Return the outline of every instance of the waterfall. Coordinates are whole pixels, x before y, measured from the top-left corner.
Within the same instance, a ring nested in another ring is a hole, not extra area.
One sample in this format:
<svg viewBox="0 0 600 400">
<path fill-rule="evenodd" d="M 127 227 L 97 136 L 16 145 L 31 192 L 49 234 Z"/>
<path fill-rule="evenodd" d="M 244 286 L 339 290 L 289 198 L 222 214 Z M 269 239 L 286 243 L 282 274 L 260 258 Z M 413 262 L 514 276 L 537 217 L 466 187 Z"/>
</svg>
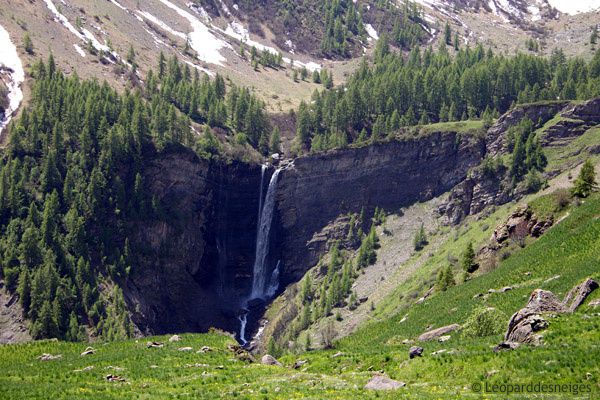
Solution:
<svg viewBox="0 0 600 400">
<path fill-rule="evenodd" d="M 247 319 L 247 312 L 242 312 L 244 313 L 240 314 L 238 318 L 240 322 L 240 331 L 239 338 L 242 345 L 246 345 L 247 343 L 246 339 L 245 338 L 245 334 Z"/>
<path fill-rule="evenodd" d="M 278 260 L 278 261 L 275 268 L 272 273 L 266 293 L 267 297 L 271 298 L 275 295 L 277 290 L 279 286 L 279 282 L 280 266 L 281 260 Z"/>
<path fill-rule="evenodd" d="M 264 178 L 265 172 L 267 169 L 267 165 L 263 164 L 262 166 L 261 164 L 261 176 L 259 193 L 259 204 L 258 213 L 257 232 L 257 236 L 260 229 L 261 222 L 261 218 L 263 199 Z"/>
<path fill-rule="evenodd" d="M 275 204 L 275 197 L 278 177 L 281 169 L 277 169 L 272 176 L 270 180 L 264 202 L 261 206 L 261 210 L 258 222 L 258 228 L 256 244 L 255 259 L 253 270 L 253 278 L 251 298 L 260 298 L 264 299 L 268 296 L 267 287 L 269 283 L 267 277 L 268 271 L 267 258 L 269 250 L 269 246 L 270 232 Z"/>
</svg>

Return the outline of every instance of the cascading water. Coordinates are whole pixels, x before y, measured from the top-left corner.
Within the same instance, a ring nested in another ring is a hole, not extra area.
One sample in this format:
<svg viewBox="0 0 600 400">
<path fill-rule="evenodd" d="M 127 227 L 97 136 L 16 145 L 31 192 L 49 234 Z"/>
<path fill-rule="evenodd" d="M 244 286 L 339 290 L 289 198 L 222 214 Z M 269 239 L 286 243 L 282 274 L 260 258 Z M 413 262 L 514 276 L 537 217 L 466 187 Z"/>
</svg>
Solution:
<svg viewBox="0 0 600 400">
<path fill-rule="evenodd" d="M 282 169 L 280 168 L 274 172 L 269 182 L 266 195 L 263 203 L 263 189 L 264 177 L 267 167 L 263 164 L 261 172 L 260 192 L 257 227 L 257 234 L 253 275 L 252 290 L 250 295 L 245 301 L 238 319 L 240 323 L 239 341 L 243 346 L 248 343 L 245 337 L 246 332 L 247 318 L 249 312 L 247 308 L 249 300 L 259 298 L 265 300 L 275 295 L 279 285 L 279 262 L 270 274 L 267 261 L 269 250 L 270 233 L 275 205 L 275 199 L 278 177 Z"/>
<path fill-rule="evenodd" d="M 278 176 L 282 169 L 277 169 L 271 177 L 258 223 L 258 228 L 256 245 L 255 260 L 253 270 L 253 277 L 252 290 L 250 298 L 257 298 L 266 299 L 268 286 L 269 283 L 267 277 L 268 271 L 267 258 L 269 250 L 269 246 L 270 232 L 275 204 L 275 198 Z"/>
<path fill-rule="evenodd" d="M 245 338 L 245 333 L 247 321 L 247 312 L 243 312 L 238 318 L 240 322 L 240 333 L 239 338 L 242 345 L 246 345 L 247 343 L 246 339 Z"/>
</svg>

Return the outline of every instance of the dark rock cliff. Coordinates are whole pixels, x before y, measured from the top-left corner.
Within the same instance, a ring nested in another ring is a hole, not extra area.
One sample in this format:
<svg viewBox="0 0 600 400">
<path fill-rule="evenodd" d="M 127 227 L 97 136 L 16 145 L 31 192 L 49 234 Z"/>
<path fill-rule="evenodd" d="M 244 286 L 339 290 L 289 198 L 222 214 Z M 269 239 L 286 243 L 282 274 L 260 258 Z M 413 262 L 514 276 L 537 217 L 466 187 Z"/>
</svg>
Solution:
<svg viewBox="0 0 600 400">
<path fill-rule="evenodd" d="M 415 202 L 428 200 L 449 190 L 465 178 L 469 169 L 479 164 L 484 154 L 484 141 L 472 136 L 462 136 L 453 132 L 432 134 L 418 139 L 391 142 L 353 149 L 338 150 L 319 155 L 302 157 L 295 160 L 292 166 L 286 169 L 280 179 L 277 208 L 278 208 L 277 231 L 274 241 L 275 257 L 281 259 L 284 269 L 282 277 L 284 283 L 299 279 L 309 267 L 315 264 L 320 254 L 307 246 L 312 236 L 342 213 L 359 212 L 363 207 L 369 216 L 377 206 L 391 212 Z"/>
<path fill-rule="evenodd" d="M 132 311 L 133 320 L 143 333 L 157 333 L 205 330 L 212 326 L 234 331 L 239 329 L 238 313 L 250 292 L 255 251 L 261 175 L 261 166 L 241 163 L 210 162 L 200 159 L 190 151 L 181 148 L 151 155 L 145 162 L 143 178 L 150 194 L 162 204 L 168 204 L 167 218 L 161 221 L 141 221 L 131 227 L 131 241 L 140 263 L 125 285 L 124 293 Z M 281 286 L 298 279 L 317 261 L 322 248 L 308 245 L 312 237 L 341 214 L 349 212 L 359 212 L 363 206 L 369 216 L 376 206 L 392 211 L 417 201 L 423 201 L 445 192 L 464 179 L 468 170 L 479 163 L 484 153 L 483 139 L 448 132 L 431 134 L 425 137 L 381 144 L 361 148 L 339 150 L 319 155 L 298 158 L 280 174 L 276 195 L 277 203 L 273 222 L 268 273 L 281 261 Z M 263 197 L 273 172 L 272 167 L 264 173 Z"/>
<path fill-rule="evenodd" d="M 139 265 L 125 284 L 124 290 L 134 321 L 143 333 L 203 331 L 212 326 L 236 332 L 240 324 L 237 318 L 241 307 L 250 306 L 248 333 L 253 331 L 263 303 L 246 302 L 251 291 L 256 242 L 261 174 L 261 166 L 235 162 L 230 163 L 202 160 L 189 150 L 178 148 L 147 156 L 144 162 L 143 178 L 149 192 L 159 203 L 168 205 L 167 218 L 138 222 L 128 229 Z M 506 129 L 526 117 L 544 124 L 562 110 L 564 118 L 577 120 L 587 127 L 599 123 L 598 100 L 573 106 L 560 102 L 519 107 L 500 118 L 484 137 L 445 132 L 362 147 L 342 149 L 298 158 L 282 169 L 276 191 L 276 208 L 271 231 L 266 273 L 270 274 L 280 262 L 280 289 L 297 280 L 317 262 L 327 238 L 318 237 L 325 227 L 343 214 L 365 210 L 368 217 L 377 206 L 392 212 L 415 202 L 423 201 L 452 190 L 448 203 L 439 211 L 455 222 L 492 204 L 500 204 L 511 200 L 515 193 L 497 176 L 477 167 L 485 156 L 503 154 Z M 263 180 L 263 198 L 275 168 L 269 167 Z"/>
<path fill-rule="evenodd" d="M 258 204 L 258 189 L 260 178 L 260 166 L 238 163 L 226 164 L 210 162 L 200 159 L 190 150 L 179 149 L 152 156 L 145 164 L 143 178 L 149 192 L 162 204 L 169 204 L 166 221 L 139 221 L 131 230 L 134 234 L 131 239 L 139 260 L 139 266 L 127 282 L 125 294 L 133 312 L 133 320 L 143 333 L 157 333 L 191 331 L 204 331 L 213 326 L 231 330 L 236 330 L 235 315 L 251 275 Z"/>
</svg>

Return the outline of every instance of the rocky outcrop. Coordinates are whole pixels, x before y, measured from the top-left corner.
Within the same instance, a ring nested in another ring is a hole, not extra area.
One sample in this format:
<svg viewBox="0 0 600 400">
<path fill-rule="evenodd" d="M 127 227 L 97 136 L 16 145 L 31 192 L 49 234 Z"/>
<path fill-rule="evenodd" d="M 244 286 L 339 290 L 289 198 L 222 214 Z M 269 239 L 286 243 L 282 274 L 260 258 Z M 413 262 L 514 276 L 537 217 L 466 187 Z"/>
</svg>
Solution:
<svg viewBox="0 0 600 400">
<path fill-rule="evenodd" d="M 570 104 L 568 101 L 558 101 L 554 102 L 548 102 L 523 105 L 518 106 L 501 116 L 495 124 L 489 128 L 486 137 L 486 146 L 488 155 L 492 156 L 496 156 L 502 153 L 506 148 L 506 132 L 510 127 L 518 124 L 523 119 L 528 118 L 535 123 L 545 124 L 546 122 L 555 117 L 556 114 Z"/>
<path fill-rule="evenodd" d="M 143 180 L 148 192 L 160 205 L 166 215 L 160 219 L 136 221 L 129 228 L 132 247 L 138 258 L 138 266 L 124 285 L 124 293 L 131 310 L 134 323 L 146 334 L 158 334 L 191 331 L 204 331 L 213 326 L 231 331 L 237 330 L 237 314 L 241 297 L 245 296 L 252 278 L 260 177 L 260 166 L 237 163 L 226 164 L 199 159 L 193 152 L 176 146 L 161 153 L 149 151 L 144 161 Z"/>
<path fill-rule="evenodd" d="M 439 338 L 447 334 L 460 329 L 460 324 L 453 324 L 446 326 L 442 327 L 428 331 L 420 335 L 418 338 L 419 341 L 427 341 Z"/>
<path fill-rule="evenodd" d="M 495 163 L 499 156 L 507 153 L 507 132 L 511 126 L 518 124 L 523 118 L 529 118 L 536 124 L 536 128 L 540 128 L 553 118 L 559 117 L 554 125 L 548 127 L 539 135 L 541 146 L 566 146 L 573 140 L 586 132 L 589 128 L 600 124 L 600 98 L 576 104 L 566 101 L 561 101 L 538 103 L 518 106 L 500 117 L 497 122 L 488 129 L 485 140 L 485 149 L 486 162 L 470 171 L 466 179 L 460 183 L 452 190 L 446 203 L 439 208 L 438 213 L 444 217 L 449 224 L 456 224 L 463 220 L 466 216 L 475 214 L 492 205 L 501 205 L 521 197 L 527 193 L 525 185 L 514 186 L 511 181 L 506 167 L 500 164 Z M 592 153 L 600 153 L 600 146 L 595 145 L 586 150 Z M 554 176 L 558 171 L 548 171 L 547 176 Z"/>
<path fill-rule="evenodd" d="M 539 289 L 534 290 L 526 306 L 514 314 L 509 321 L 505 337 L 504 345 L 499 345 L 499 349 L 514 348 L 509 344 L 514 343 L 540 344 L 541 336 L 536 333 L 548 327 L 548 323 L 543 316 L 544 313 L 562 313 L 573 312 L 580 306 L 590 293 L 598 287 L 598 283 L 591 279 L 587 280 L 573 288 L 567 295 L 562 302 L 551 292 Z"/>
<path fill-rule="evenodd" d="M 502 166 L 499 169 L 491 173 L 480 167 L 470 171 L 468 177 L 462 182 L 457 185 L 450 193 L 447 201 L 439 207 L 438 213 L 446 219 L 447 223 L 452 224 L 457 224 L 463 220 L 466 216 L 475 214 L 484 210 L 487 206 L 495 204 L 503 204 L 509 202 L 513 197 L 514 193 L 512 188 L 506 182 L 504 178 L 506 174 L 506 168 Z"/>
<path fill-rule="evenodd" d="M 23 310 L 19 302 L 19 297 L 17 294 L 9 295 L 4 287 L 4 282 L 0 280 L 0 344 L 25 342 L 31 340 L 31 337 L 28 331 L 25 318 L 23 314 Z"/>
<path fill-rule="evenodd" d="M 481 248 L 477 255 L 478 259 L 484 259 L 492 256 L 512 242 L 523 243 L 526 237 L 532 237 L 537 238 L 544 234 L 554 224 L 554 220 L 552 216 L 545 218 L 539 218 L 528 205 L 517 209 L 508 217 L 507 221 L 498 225 L 494 230 L 488 244 Z"/>
<path fill-rule="evenodd" d="M 281 367 L 282 365 L 276 358 L 268 354 L 265 354 L 261 359 L 261 364 L 266 365 L 273 366 L 277 366 Z"/>
<path fill-rule="evenodd" d="M 416 346 L 412 346 L 409 350 L 409 358 L 412 359 L 416 357 L 421 357 L 424 350 L 422 347 Z"/>
<path fill-rule="evenodd" d="M 396 141 L 359 148 L 343 149 L 317 155 L 298 158 L 280 177 L 277 208 L 278 212 L 276 238 L 274 247 L 278 251 L 273 256 L 282 261 L 284 283 L 298 280 L 309 267 L 316 263 L 320 253 L 307 245 L 314 235 L 340 215 L 365 209 L 366 215 L 371 215 L 377 206 L 391 213 L 414 202 L 428 200 L 447 191 L 465 179 L 468 170 L 480 163 L 484 152 L 483 141 L 472 136 L 462 136 L 454 132 L 432 133 L 423 138 Z"/>
<path fill-rule="evenodd" d="M 593 126 L 600 124 L 600 99 L 595 99 L 578 104 L 570 105 L 561 111 L 557 123 L 547 128 L 541 137 L 541 142 L 543 146 L 561 146 L 569 143 L 570 141 L 584 133 Z"/>
</svg>

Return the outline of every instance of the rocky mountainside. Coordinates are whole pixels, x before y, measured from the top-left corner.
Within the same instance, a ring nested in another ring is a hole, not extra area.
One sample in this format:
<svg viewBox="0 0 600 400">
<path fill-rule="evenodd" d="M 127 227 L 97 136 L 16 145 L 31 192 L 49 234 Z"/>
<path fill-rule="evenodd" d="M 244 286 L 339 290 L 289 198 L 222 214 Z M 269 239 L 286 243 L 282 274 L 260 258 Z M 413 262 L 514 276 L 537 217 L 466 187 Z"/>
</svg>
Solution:
<svg viewBox="0 0 600 400">
<path fill-rule="evenodd" d="M 493 205 L 500 205 L 521 196 L 526 192 L 508 191 L 505 178 L 501 175 L 490 177 L 477 173 L 477 168 L 486 156 L 505 151 L 495 143 L 502 141 L 508 127 L 517 123 L 525 116 L 541 118 L 543 122 L 563 113 L 576 111 L 582 115 L 593 115 L 598 99 L 575 107 L 564 102 L 520 107 L 503 116 L 483 135 L 466 135 L 451 131 L 431 133 L 414 139 L 399 139 L 386 143 L 301 157 L 282 167 L 276 190 L 276 208 L 271 231 L 266 275 L 271 276 L 278 267 L 279 291 L 302 278 L 328 248 L 328 235 L 315 241 L 318 234 L 341 215 L 365 211 L 369 216 L 378 206 L 390 214 L 416 202 L 425 201 L 449 191 L 450 197 L 438 211 L 454 224 Z M 226 164 L 201 160 L 191 152 L 175 148 L 165 154 L 148 156 L 143 178 L 151 183 L 151 193 L 172 206 L 173 214 L 169 222 L 147 223 L 134 227 L 133 247 L 140 251 L 142 268 L 126 283 L 125 295 L 133 314 L 133 320 L 142 332 L 151 333 L 204 330 L 213 325 L 236 333 L 239 328 L 238 314 L 245 305 L 252 288 L 253 263 L 255 256 L 259 202 L 276 167 L 270 167 L 262 178 L 260 166 L 241 163 Z M 248 332 L 254 331 L 262 307 L 259 302 L 248 327 Z M 579 135 L 565 129 L 563 146 Z M 600 118 L 590 117 L 587 124 L 599 125 Z"/>
</svg>

